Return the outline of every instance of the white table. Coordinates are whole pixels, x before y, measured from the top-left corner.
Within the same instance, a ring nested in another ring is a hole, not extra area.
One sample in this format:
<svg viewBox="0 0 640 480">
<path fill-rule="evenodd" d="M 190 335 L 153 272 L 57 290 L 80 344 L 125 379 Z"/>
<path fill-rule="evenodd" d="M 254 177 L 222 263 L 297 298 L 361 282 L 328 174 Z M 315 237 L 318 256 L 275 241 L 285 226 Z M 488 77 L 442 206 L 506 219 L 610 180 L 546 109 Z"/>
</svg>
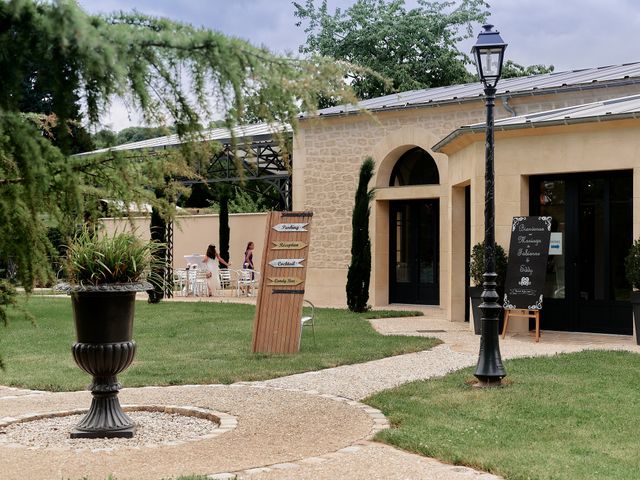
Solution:
<svg viewBox="0 0 640 480">
<path fill-rule="evenodd" d="M 193 265 L 194 264 L 195 264 L 199 266 L 201 265 L 204 259 L 204 255 L 196 254 L 193 254 L 189 255 L 184 255 L 185 261 L 189 264 Z"/>
</svg>

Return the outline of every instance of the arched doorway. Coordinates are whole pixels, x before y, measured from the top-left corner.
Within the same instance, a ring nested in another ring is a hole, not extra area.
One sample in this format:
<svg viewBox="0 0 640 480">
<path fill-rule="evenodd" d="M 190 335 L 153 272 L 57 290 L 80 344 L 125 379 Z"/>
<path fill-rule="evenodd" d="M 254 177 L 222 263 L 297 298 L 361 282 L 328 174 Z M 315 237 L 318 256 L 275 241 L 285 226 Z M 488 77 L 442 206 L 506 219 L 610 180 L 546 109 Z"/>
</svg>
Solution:
<svg viewBox="0 0 640 480">
<path fill-rule="evenodd" d="M 389 260 L 389 303 L 400 303 L 434 305 L 439 304 L 439 208 L 439 199 L 427 199 L 390 201 L 389 219 L 390 245 Z M 400 157 L 392 169 L 389 187 L 398 187 L 439 183 L 439 175 L 436 163 L 429 153 L 417 146 L 409 150 Z"/>
</svg>

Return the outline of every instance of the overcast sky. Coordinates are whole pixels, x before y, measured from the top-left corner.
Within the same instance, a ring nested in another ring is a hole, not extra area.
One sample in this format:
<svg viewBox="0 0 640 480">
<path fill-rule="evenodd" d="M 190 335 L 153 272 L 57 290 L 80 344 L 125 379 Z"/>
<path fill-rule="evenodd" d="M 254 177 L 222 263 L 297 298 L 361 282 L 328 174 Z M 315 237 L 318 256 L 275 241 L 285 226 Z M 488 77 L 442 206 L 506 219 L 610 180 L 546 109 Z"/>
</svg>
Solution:
<svg viewBox="0 0 640 480">
<path fill-rule="evenodd" d="M 640 0 L 489 0 L 491 14 L 490 22 L 494 24 L 508 45 L 506 57 L 523 65 L 538 64 L 553 65 L 559 71 L 640 61 L 637 36 L 640 29 Z M 263 45 L 277 52 L 296 52 L 305 39 L 303 29 L 295 26 L 294 9 L 291 0 L 78 0 L 83 8 L 91 13 L 105 13 L 121 10 L 129 11 L 135 9 L 143 13 L 171 18 L 199 26 L 203 26 L 245 39 L 256 45 Z M 103 121 L 116 131 L 138 122 L 136 118 L 129 118 L 122 105 L 114 105 L 111 116 Z M 346 8 L 356 0 L 328 0 L 330 12 L 337 7 Z M 471 38 L 460 48 L 467 52 L 476 40 Z M 408 8 L 416 6 L 417 0 L 405 0 Z"/>
</svg>

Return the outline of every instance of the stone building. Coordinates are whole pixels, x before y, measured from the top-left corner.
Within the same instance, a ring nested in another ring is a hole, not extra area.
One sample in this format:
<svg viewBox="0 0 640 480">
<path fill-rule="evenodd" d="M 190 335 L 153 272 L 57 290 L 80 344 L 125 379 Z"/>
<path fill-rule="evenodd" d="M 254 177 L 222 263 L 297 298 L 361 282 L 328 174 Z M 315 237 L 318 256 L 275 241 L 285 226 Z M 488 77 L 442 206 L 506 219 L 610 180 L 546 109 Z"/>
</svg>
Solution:
<svg viewBox="0 0 640 480">
<path fill-rule="evenodd" d="M 242 162 L 255 162 L 248 174 L 278 179 L 284 208 L 314 211 L 305 296 L 319 305 L 346 306 L 345 287 L 351 247 L 351 217 L 360 164 L 370 155 L 377 165 L 371 187 L 377 189 L 371 206 L 372 272 L 369 302 L 376 308 L 398 303 L 423 305 L 430 316 L 460 322 L 468 320 L 468 260 L 471 247 L 484 239 L 484 122 L 486 111 L 480 82 L 401 93 L 364 101 L 360 105 L 332 107 L 301 118 L 293 139 L 292 172 L 281 158 L 270 126 L 256 125 L 241 128 L 236 135 L 247 139 L 253 153 L 242 156 Z M 640 63 L 628 64 L 500 80 L 496 88 L 496 241 L 507 250 L 512 216 L 544 214 L 554 217 L 554 231 L 562 233 L 563 253 L 552 258 L 548 266 L 541 328 L 564 330 L 631 334 L 632 320 L 628 286 L 623 275 L 623 260 L 633 239 L 640 235 Z M 175 268 L 181 266 L 182 257 L 215 240 L 216 217 L 180 220 L 173 247 Z M 232 250 L 241 252 L 249 239 L 256 242 L 257 252 L 261 251 L 264 214 L 232 219 Z M 116 150 L 166 148 L 179 144 L 176 135 L 115 147 Z M 224 143 L 229 131 L 209 131 L 209 138 Z M 221 160 L 229 161 L 229 152 L 210 161 L 210 168 L 219 168 Z M 236 181 L 231 176 L 214 181 Z M 524 320 L 514 328 L 526 329 Z"/>
<path fill-rule="evenodd" d="M 484 179 L 484 102 L 480 83 L 406 92 L 361 102 L 359 108 L 342 106 L 321 110 L 317 116 L 302 118 L 294 137 L 293 210 L 313 210 L 314 220 L 306 288 L 308 297 L 320 304 L 345 305 L 345 280 L 350 259 L 351 215 L 359 168 L 366 156 L 374 158 L 377 167 L 371 186 L 377 189 L 371 208 L 372 268 L 370 303 L 377 307 L 396 303 L 430 305 L 432 316 L 464 322 L 467 302 L 465 265 L 470 246 L 483 239 Z M 640 104 L 634 95 L 640 94 L 640 63 L 501 80 L 498 84 L 496 107 L 496 240 L 507 249 L 512 216 L 544 213 L 557 217 L 557 230 L 563 232 L 566 250 L 546 290 L 557 297 L 544 305 L 543 328 L 631 334 L 632 322 L 626 284 L 620 262 L 634 238 L 640 237 Z M 555 203 L 541 204 L 538 199 L 555 188 Z M 593 240 L 588 248 L 584 245 L 585 237 Z"/>
</svg>

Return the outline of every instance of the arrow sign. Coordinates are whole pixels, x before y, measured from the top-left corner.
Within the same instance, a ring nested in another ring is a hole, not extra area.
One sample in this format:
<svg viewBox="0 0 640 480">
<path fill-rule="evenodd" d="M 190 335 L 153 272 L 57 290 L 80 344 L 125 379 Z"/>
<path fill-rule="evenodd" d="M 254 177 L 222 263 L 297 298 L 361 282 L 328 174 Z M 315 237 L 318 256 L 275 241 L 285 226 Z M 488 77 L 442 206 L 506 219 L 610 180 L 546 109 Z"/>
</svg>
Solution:
<svg viewBox="0 0 640 480">
<path fill-rule="evenodd" d="M 296 277 L 269 277 L 267 285 L 272 286 L 296 286 L 302 283 L 304 281 L 300 278 Z"/>
<path fill-rule="evenodd" d="M 300 241 L 272 241 L 273 245 L 272 250 L 299 250 L 304 248 L 308 245 L 304 242 Z"/>
<path fill-rule="evenodd" d="M 281 268 L 302 268 L 304 267 L 301 262 L 305 261 L 304 257 L 299 259 L 275 259 L 269 262 L 272 267 Z"/>
<path fill-rule="evenodd" d="M 280 223 L 272 227 L 275 230 L 279 232 L 304 232 L 308 231 L 304 227 L 308 226 L 308 221 L 307 223 Z"/>
</svg>

